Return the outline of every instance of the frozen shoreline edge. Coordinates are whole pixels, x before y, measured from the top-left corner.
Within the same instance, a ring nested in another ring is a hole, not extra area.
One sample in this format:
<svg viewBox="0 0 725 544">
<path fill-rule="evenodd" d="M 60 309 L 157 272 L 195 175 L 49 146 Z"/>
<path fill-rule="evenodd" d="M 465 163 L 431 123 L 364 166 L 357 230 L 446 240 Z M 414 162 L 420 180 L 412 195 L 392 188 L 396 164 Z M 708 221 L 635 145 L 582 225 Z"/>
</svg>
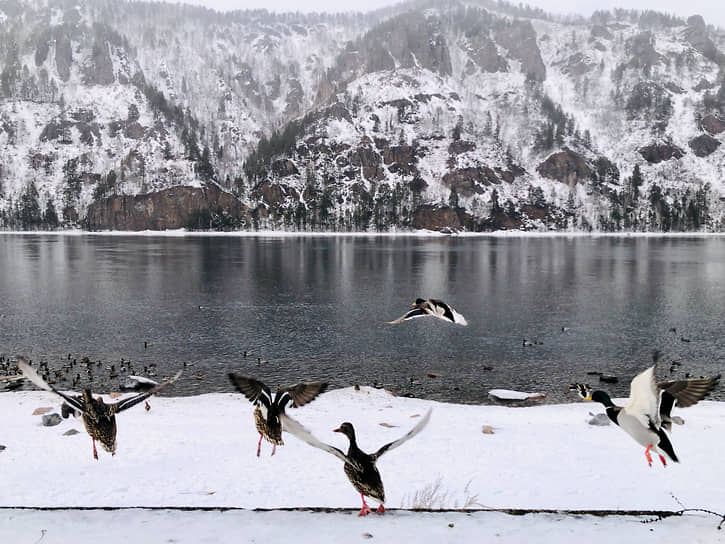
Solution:
<svg viewBox="0 0 725 544">
<path fill-rule="evenodd" d="M 443 232 L 423 230 L 406 231 L 370 232 L 363 231 L 355 232 L 310 232 L 263 230 L 257 231 L 190 231 L 183 229 L 156 231 L 149 230 L 137 231 L 86 231 L 77 230 L 45 231 L 0 231 L 0 235 L 36 236 L 40 235 L 55 236 L 90 236 L 99 237 L 106 236 L 129 237 L 190 237 L 273 238 L 310 238 L 341 237 L 386 238 L 406 237 L 411 238 L 441 238 L 445 237 L 460 238 L 718 238 L 725 237 L 725 232 L 593 232 L 571 231 L 521 231 L 463 232 Z"/>
</svg>

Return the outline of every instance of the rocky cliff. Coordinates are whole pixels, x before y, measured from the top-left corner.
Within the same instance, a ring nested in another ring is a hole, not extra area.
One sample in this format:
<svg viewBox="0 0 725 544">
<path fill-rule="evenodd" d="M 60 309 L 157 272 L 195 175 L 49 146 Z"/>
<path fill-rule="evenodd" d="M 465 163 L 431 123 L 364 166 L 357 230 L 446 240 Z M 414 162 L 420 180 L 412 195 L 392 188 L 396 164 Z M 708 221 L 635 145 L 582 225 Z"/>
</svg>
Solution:
<svg viewBox="0 0 725 544">
<path fill-rule="evenodd" d="M 686 20 L 652 12 L 597 12 L 591 19 L 557 19 L 538 10 L 485 0 L 457 1 L 444 5 L 418 0 L 368 14 L 308 15 L 252 11 L 221 14 L 206 9 L 153 2 L 5 0 L 0 7 L 0 228 L 52 229 L 72 227 L 127 230 L 183 228 L 218 229 L 365 230 L 416 229 L 485 231 L 498 229 L 653 230 L 723 230 L 725 226 L 725 79 L 725 34 L 696 15 Z"/>
</svg>

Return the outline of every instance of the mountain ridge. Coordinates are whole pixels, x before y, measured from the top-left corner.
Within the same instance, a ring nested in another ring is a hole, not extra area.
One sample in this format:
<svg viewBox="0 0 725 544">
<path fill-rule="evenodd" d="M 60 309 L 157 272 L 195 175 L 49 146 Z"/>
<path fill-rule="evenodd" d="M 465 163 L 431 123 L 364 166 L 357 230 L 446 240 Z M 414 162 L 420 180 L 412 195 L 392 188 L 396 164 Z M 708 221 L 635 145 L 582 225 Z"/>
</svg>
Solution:
<svg viewBox="0 0 725 544">
<path fill-rule="evenodd" d="M 0 101 L 0 228 L 50 229 L 65 228 L 140 230 L 151 228 L 330 230 L 434 229 L 441 230 L 722 231 L 725 227 L 725 156 L 721 145 L 725 128 L 725 34 L 695 15 L 686 20 L 653 12 L 596 12 L 591 18 L 559 19 L 535 9 L 490 2 L 456 2 L 444 8 L 427 1 L 411 2 L 369 14 L 328 15 L 272 14 L 262 11 L 222 14 L 202 8 L 135 2 L 1 1 Z"/>
</svg>

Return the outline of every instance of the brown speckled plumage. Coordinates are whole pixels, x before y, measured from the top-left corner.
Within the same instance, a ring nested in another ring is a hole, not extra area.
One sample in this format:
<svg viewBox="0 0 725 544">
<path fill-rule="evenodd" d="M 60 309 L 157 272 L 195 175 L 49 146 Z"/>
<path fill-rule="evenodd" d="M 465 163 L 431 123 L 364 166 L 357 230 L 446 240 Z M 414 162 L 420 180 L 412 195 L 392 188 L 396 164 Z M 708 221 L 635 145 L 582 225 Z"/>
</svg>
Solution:
<svg viewBox="0 0 725 544">
<path fill-rule="evenodd" d="M 359 448 L 356 441 L 355 432 L 352 424 L 346 422 L 334 431 L 344 433 L 349 439 L 349 447 L 346 456 L 350 461 L 344 463 L 344 472 L 355 489 L 363 495 L 373 498 L 381 503 L 385 503 L 385 493 L 380 474 L 376 466 L 377 459 L 385 451 L 379 451 L 372 455 L 364 452 Z"/>
<path fill-rule="evenodd" d="M 265 440 L 274 445 L 284 445 L 282 437 L 282 429 L 281 425 L 271 425 L 264 416 L 259 406 L 255 406 L 254 413 L 255 426 L 260 435 L 264 437 Z"/>
<path fill-rule="evenodd" d="M 23 359 L 18 359 L 18 365 L 25 377 L 29 379 L 37 386 L 43 389 L 54 392 L 65 400 L 61 410 L 62 416 L 66 418 L 72 413 L 81 416 L 87 432 L 93 440 L 93 458 L 98 459 L 95 441 L 98 440 L 103 448 L 111 454 L 115 454 L 117 446 L 116 439 L 117 431 L 116 414 L 132 407 L 138 404 L 178 379 L 182 372 L 179 372 L 172 378 L 144 392 L 114 403 L 105 403 L 101 396 L 93 398 L 91 390 L 87 389 L 83 391 L 82 395 L 69 395 L 59 391 L 44 381 Z"/>
<path fill-rule="evenodd" d="M 380 474 L 376 466 L 377 460 L 385 453 L 401 445 L 422 431 L 430 419 L 431 409 L 426 414 L 410 431 L 400 438 L 383 446 L 374 453 L 370 454 L 364 452 L 358 447 L 354 429 L 352 423 L 344 422 L 334 431 L 344 434 L 349 440 L 348 453 L 343 453 L 340 449 L 320 441 L 303 426 L 293 419 L 285 415 L 282 416 L 287 431 L 312 446 L 323 450 L 336 456 L 344 462 L 344 472 L 354 487 L 361 495 L 363 505 L 358 515 L 362 516 L 366 515 L 372 511 L 365 501 L 365 495 L 380 502 L 377 513 L 384 513 L 385 492 Z"/>
<path fill-rule="evenodd" d="M 251 377 L 237 373 L 229 373 L 228 377 L 237 390 L 255 405 L 254 416 L 255 426 L 260 435 L 260 439 L 257 449 L 257 456 L 260 455 L 262 437 L 273 445 L 272 455 L 274 455 L 277 445 L 283 445 L 281 417 L 288 403 L 293 407 L 299 407 L 312 401 L 327 388 L 327 382 L 303 382 L 285 387 L 279 387 L 273 397 L 269 388 L 261 381 Z"/>
</svg>

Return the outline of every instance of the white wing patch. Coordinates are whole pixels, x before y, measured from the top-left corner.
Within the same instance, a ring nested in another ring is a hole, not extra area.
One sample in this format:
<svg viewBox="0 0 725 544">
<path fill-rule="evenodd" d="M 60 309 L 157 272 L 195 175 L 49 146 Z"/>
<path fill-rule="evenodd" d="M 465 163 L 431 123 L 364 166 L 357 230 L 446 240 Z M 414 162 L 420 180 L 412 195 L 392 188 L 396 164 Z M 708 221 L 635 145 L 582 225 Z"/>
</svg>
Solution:
<svg viewBox="0 0 725 544">
<path fill-rule="evenodd" d="M 451 311 L 454 316 L 454 322 L 463 326 L 467 326 L 467 322 L 464 316 L 459 313 L 451 307 L 450 308 Z"/>
<path fill-rule="evenodd" d="M 357 464 L 346 456 L 341 450 L 323 442 L 318 439 L 305 427 L 296 420 L 283 413 L 280 416 L 283 430 L 292 434 L 299 439 L 314 447 L 335 455 L 344 462 L 356 465 Z"/>
<path fill-rule="evenodd" d="M 650 422 L 659 430 L 661 423 L 659 411 L 660 399 L 661 392 L 657 385 L 654 374 L 654 365 L 636 376 L 631 382 L 630 395 L 628 403 L 624 409 L 628 415 L 636 418 L 644 426 L 648 429 Z"/>
<path fill-rule="evenodd" d="M 18 358 L 17 364 L 22 373 L 24 377 L 28 379 L 38 387 L 48 391 L 52 391 L 52 389 L 37 373 L 33 368 L 29 366 L 27 362 L 23 358 Z"/>
</svg>

